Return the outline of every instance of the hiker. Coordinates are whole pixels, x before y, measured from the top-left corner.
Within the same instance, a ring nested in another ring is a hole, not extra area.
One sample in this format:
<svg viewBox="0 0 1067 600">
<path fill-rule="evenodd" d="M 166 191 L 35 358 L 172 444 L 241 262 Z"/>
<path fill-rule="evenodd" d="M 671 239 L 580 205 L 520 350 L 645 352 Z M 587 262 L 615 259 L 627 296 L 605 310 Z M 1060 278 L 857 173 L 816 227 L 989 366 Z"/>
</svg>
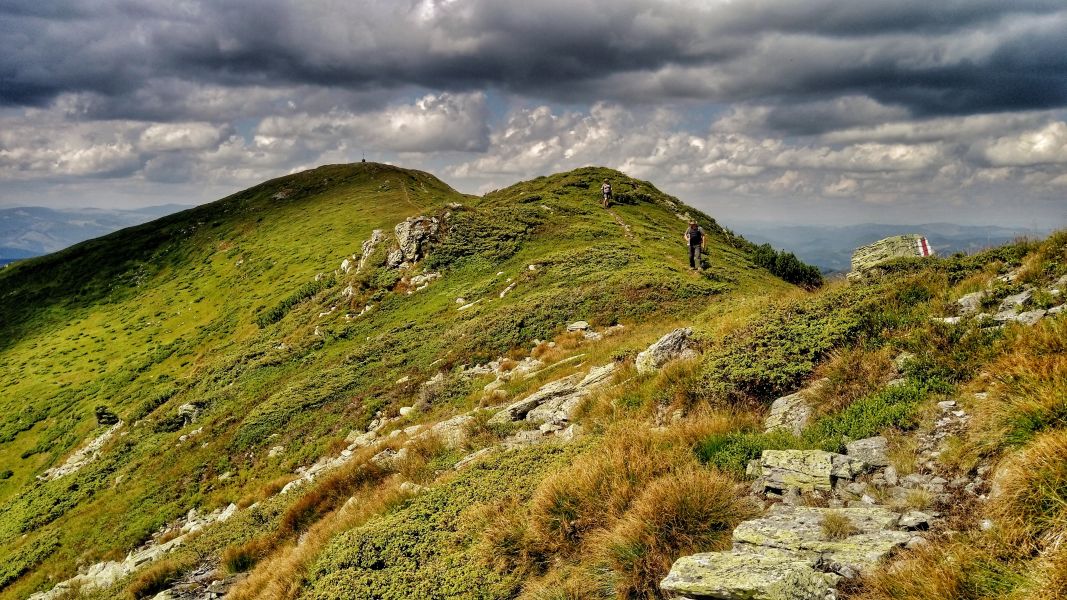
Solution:
<svg viewBox="0 0 1067 600">
<path fill-rule="evenodd" d="M 683 238 L 688 242 L 690 268 L 698 271 L 702 271 L 702 259 L 701 254 L 706 246 L 706 234 L 695 220 L 691 220 Z"/>
<path fill-rule="evenodd" d="M 608 180 L 606 178 L 603 183 L 601 188 L 602 194 L 602 205 L 605 209 L 609 207 L 612 196 L 612 188 Z"/>
</svg>

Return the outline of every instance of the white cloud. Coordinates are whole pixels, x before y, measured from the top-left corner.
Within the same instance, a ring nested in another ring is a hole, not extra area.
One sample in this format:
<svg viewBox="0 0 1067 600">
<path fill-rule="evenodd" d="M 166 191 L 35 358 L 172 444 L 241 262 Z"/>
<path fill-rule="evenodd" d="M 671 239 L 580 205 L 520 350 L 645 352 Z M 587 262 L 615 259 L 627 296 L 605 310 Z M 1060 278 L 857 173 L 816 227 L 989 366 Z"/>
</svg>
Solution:
<svg viewBox="0 0 1067 600">
<path fill-rule="evenodd" d="M 988 144 L 983 153 L 988 162 L 995 166 L 1022 166 L 1040 164 L 1052 164 L 1067 163 L 1067 123 L 1061 121 L 1050 123 L 1039 129 L 1024 132 L 1019 134 L 1000 137 Z"/>
</svg>

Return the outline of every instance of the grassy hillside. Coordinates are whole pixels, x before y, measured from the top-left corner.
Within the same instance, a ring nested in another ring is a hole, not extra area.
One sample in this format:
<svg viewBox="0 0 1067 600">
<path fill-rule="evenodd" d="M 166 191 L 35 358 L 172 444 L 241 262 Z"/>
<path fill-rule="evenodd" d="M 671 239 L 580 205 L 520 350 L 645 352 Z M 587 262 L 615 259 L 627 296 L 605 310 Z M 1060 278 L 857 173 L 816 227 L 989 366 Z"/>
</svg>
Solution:
<svg viewBox="0 0 1067 600">
<path fill-rule="evenodd" d="M 217 202 L 0 272 L 2 436 L 0 442 L 0 597 L 21 598 L 128 553 L 144 542 L 182 544 L 101 588 L 68 591 L 63 598 L 146 598 L 172 586 L 226 585 L 232 598 L 661 598 L 658 583 L 679 556 L 729 547 L 733 527 L 763 511 L 750 492 L 746 464 L 770 448 L 840 451 L 848 441 L 884 433 L 900 477 L 927 469 L 916 461 L 916 437 L 933 429 L 938 403 L 950 398 L 975 416 L 971 426 L 941 441 L 940 466 L 980 486 L 989 503 L 909 496 L 912 507 L 940 512 L 948 530 L 929 531 L 927 544 L 839 590 L 843 597 L 925 599 L 1051 598 L 1065 590 L 1059 539 L 1067 533 L 1064 503 L 1064 317 L 1051 314 L 1033 326 L 962 315 L 957 298 L 984 289 L 979 309 L 994 313 L 1005 298 L 1030 290 L 1021 308 L 1042 310 L 1062 305 L 1067 262 L 1067 234 L 996 248 L 976 255 L 896 261 L 871 283 L 801 289 L 772 274 L 811 284 L 808 271 L 792 257 L 749 244 L 651 185 L 609 170 L 591 168 L 535 179 L 478 197 L 460 195 L 428 174 L 373 164 L 330 166 L 275 180 Z M 583 378 L 593 367 L 611 369 L 603 385 L 578 399 L 566 424 L 542 436 L 535 422 L 498 420 L 501 405 Z M 797 433 L 763 432 L 762 420 L 771 401 L 822 378 L 810 423 Z M 399 270 L 388 266 L 396 224 L 417 214 L 438 219 L 439 232 L 424 258 Z M 675 327 L 692 327 L 692 355 L 648 373 L 637 369 L 637 354 Z M 692 216 L 711 234 L 705 272 L 688 271 L 681 233 Z M 96 457 L 74 473 L 44 482 L 36 478 L 114 426 Z M 233 517 L 188 534 L 178 530 L 190 508 L 206 515 L 234 504 Z M 387 234 L 362 269 L 340 270 L 376 228 Z M 419 427 L 460 418 L 461 442 Z M 278 491 L 325 459 L 336 465 L 285 494 Z M 609 211 L 598 206 L 599 182 L 611 178 L 618 200 Z M 567 325 L 581 319 L 597 333 L 568 332 Z"/>
<path fill-rule="evenodd" d="M 428 174 L 371 163 L 325 167 L 273 180 L 217 202 L 19 264 L 0 273 L 0 415 L 0 466 L 11 472 L 0 483 L 0 553 L 6 565 L 0 579 L 1 593 L 14 598 L 72 574 L 78 566 L 120 556 L 193 507 L 205 511 L 256 495 L 265 484 L 338 449 L 349 430 L 364 428 L 379 411 L 392 414 L 419 394 L 418 383 L 462 365 L 487 360 L 558 334 L 567 323 L 581 318 L 599 326 L 676 320 L 729 297 L 786 289 L 786 285 L 749 261 L 749 245 L 643 182 L 604 169 L 585 169 L 523 183 L 479 198 L 463 196 Z M 364 272 L 342 274 L 337 267 L 377 228 L 391 241 L 394 224 L 420 214 L 440 217 L 445 234 L 414 272 L 400 272 L 384 267 L 384 246 Z M 93 414 L 101 406 L 126 423 L 95 460 L 72 475 L 47 482 L 35 478 L 106 429 Z M 712 236 L 707 274 L 688 273 L 681 241 L 682 210 L 699 217 Z M 477 401 L 468 384 L 452 377 L 426 410 L 447 413 Z M 620 203 L 608 213 L 595 204 L 595 192 L 604 176 L 614 180 Z M 426 289 L 415 292 L 407 277 L 425 269 L 443 274 Z M 195 424 L 178 417 L 178 407 L 191 403 L 200 414 Z M 459 312 L 456 298 L 479 303 Z"/>
</svg>

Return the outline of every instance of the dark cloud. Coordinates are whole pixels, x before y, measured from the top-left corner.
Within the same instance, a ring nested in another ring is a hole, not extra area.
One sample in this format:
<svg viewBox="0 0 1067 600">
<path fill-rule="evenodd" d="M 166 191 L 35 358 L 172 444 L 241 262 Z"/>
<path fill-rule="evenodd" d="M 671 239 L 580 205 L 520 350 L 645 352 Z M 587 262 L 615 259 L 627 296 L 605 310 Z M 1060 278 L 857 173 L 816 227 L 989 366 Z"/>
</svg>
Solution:
<svg viewBox="0 0 1067 600">
<path fill-rule="evenodd" d="M 1067 105 L 1067 9 L 1060 0 L 1004 1 L 999 0 L 866 2 L 768 0 L 740 3 L 617 0 L 545 1 L 517 9 L 509 3 L 490 0 L 371 2 L 248 0 L 221 3 L 101 2 L 90 11 L 78 3 L 13 1 L 0 8 L 0 103 L 43 106 L 67 91 L 95 94 L 98 114 L 117 116 L 182 110 L 182 94 L 167 95 L 183 82 L 237 89 L 315 87 L 372 92 L 410 87 L 455 91 L 494 88 L 550 99 L 652 101 L 675 97 L 721 102 L 744 100 L 811 101 L 843 95 L 863 95 L 925 115 L 1046 108 Z"/>
</svg>

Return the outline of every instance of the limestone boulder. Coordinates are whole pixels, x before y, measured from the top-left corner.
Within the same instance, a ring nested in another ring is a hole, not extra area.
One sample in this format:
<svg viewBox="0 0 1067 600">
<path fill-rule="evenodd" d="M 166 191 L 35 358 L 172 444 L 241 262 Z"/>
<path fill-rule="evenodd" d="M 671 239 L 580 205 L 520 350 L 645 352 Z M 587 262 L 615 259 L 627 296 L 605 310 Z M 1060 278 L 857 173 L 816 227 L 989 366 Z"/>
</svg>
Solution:
<svg viewBox="0 0 1067 600">
<path fill-rule="evenodd" d="M 690 598 L 732 600 L 824 600 L 832 595 L 836 580 L 835 576 L 817 572 L 808 561 L 758 555 L 718 552 L 697 554 L 680 558 L 673 564 L 669 573 L 660 583 L 661 591 Z"/>
<path fill-rule="evenodd" d="M 650 373 L 655 371 L 671 360 L 694 358 L 697 354 L 693 347 L 691 328 L 679 328 L 665 335 L 636 357 L 635 366 L 639 373 Z"/>
<path fill-rule="evenodd" d="M 981 291 L 973 292 L 960 297 L 957 301 L 957 305 L 961 314 L 965 315 L 977 313 L 981 308 L 981 304 L 989 292 L 982 290 Z"/>
<path fill-rule="evenodd" d="M 769 414 L 765 420 L 765 431 L 769 432 L 779 430 L 787 430 L 798 436 L 808 424 L 814 409 L 809 401 L 810 396 L 829 381 L 825 378 L 817 381 L 807 388 L 796 393 L 778 398 L 772 403 Z"/>
<path fill-rule="evenodd" d="M 920 235 L 908 234 L 888 237 L 868 245 L 858 248 L 853 252 L 851 262 L 851 272 L 847 274 L 850 280 L 862 279 L 863 277 L 876 271 L 878 266 L 888 261 L 898 258 L 931 256 L 933 251 L 926 238 Z"/>
<path fill-rule="evenodd" d="M 889 465 L 888 450 L 888 441 L 883 435 L 874 437 L 858 440 L 846 444 L 846 454 L 850 457 L 860 460 L 874 467 L 885 467 Z"/>
<path fill-rule="evenodd" d="M 429 245 L 437 236 L 440 226 L 438 219 L 424 216 L 410 217 L 395 226 L 394 230 L 397 241 L 404 260 L 411 262 L 416 262 L 425 256 Z"/>
<path fill-rule="evenodd" d="M 867 466 L 863 461 L 847 456 L 819 450 L 767 450 L 762 453 L 760 461 L 760 470 L 763 480 L 763 485 L 768 489 L 784 491 L 784 490 L 811 491 L 819 490 L 830 491 L 838 479 L 849 480 L 866 470 Z"/>
<path fill-rule="evenodd" d="M 774 506 L 764 517 L 740 523 L 733 533 L 734 551 L 740 553 L 750 553 L 789 558 L 826 566 L 838 574 L 850 578 L 872 570 L 896 548 L 904 546 L 912 537 L 912 533 L 898 530 L 899 515 L 883 507 L 829 508 L 792 506 L 780 504 Z M 853 525 L 853 533 L 841 538 L 830 538 L 824 528 L 824 522 L 830 514 L 847 519 Z"/>
<path fill-rule="evenodd" d="M 357 272 L 362 270 L 368 265 L 370 260 L 377 248 L 385 239 L 383 231 L 379 229 L 374 229 L 369 238 L 363 242 L 361 247 L 362 251 L 357 268 Z"/>
</svg>

